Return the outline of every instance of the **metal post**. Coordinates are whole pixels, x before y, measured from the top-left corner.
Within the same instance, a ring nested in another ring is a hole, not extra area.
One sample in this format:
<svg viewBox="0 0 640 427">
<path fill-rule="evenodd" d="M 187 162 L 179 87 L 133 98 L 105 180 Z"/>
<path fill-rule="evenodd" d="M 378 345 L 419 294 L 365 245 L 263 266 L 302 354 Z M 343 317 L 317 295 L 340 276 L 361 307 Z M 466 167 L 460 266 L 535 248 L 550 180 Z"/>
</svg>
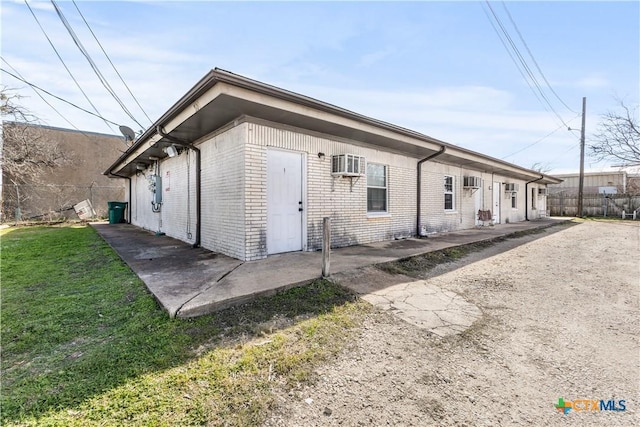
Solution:
<svg viewBox="0 0 640 427">
<path fill-rule="evenodd" d="M 330 258 L 331 236 L 331 219 L 328 217 L 323 217 L 323 236 L 322 259 L 322 277 L 330 277 Z"/>
<path fill-rule="evenodd" d="M 585 131 L 586 109 L 586 97 L 583 97 L 582 104 L 582 125 L 581 129 L 580 150 L 580 171 L 579 182 L 578 199 L 578 203 L 577 216 L 582 218 L 583 214 L 583 196 L 584 174 L 584 160 L 585 138 Z"/>
</svg>

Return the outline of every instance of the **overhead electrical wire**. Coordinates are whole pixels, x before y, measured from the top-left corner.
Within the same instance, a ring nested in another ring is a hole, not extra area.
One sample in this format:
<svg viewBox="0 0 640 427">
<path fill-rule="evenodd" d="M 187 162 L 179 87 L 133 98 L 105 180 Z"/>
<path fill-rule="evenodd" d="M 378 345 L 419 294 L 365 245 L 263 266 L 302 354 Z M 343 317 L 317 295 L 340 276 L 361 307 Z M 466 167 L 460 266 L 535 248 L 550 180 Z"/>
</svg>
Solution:
<svg viewBox="0 0 640 427">
<path fill-rule="evenodd" d="M 98 117 L 102 118 L 101 114 L 97 108 L 92 102 L 68 67 L 43 27 L 28 2 L 25 0 L 24 1 L 36 22 L 54 51 L 56 55 L 63 65 L 69 75 L 85 98 L 97 114 L 93 114 Z M 116 131 L 109 125 L 108 121 L 105 120 L 105 124 L 114 132 Z"/>
<path fill-rule="evenodd" d="M 76 126 L 69 120 L 58 110 L 48 101 L 43 97 L 41 93 L 37 91 L 34 87 L 30 86 L 33 91 L 50 107 L 64 120 L 71 126 L 82 133 L 82 130 Z M 8 67 L 9 67 L 20 77 L 24 79 L 23 77 L 4 57 L 0 56 L 0 59 L 6 63 Z"/>
<path fill-rule="evenodd" d="M 508 155 L 501 157 L 502 161 L 503 160 L 528 149 L 535 145 L 536 145 L 541 142 L 545 139 L 552 135 L 565 126 L 566 125 L 562 124 L 554 130 L 548 134 L 539 139 L 532 143 Z M 579 115 L 568 121 L 570 122 L 574 120 L 580 116 L 581 115 Z"/>
<path fill-rule="evenodd" d="M 522 76 L 536 97 L 545 109 L 557 117 L 562 124 L 567 127 L 569 127 L 557 111 L 553 107 L 541 87 L 540 84 L 507 30 L 504 26 L 488 0 L 485 3 L 492 15 L 485 12 L 493 28 Z M 495 21 L 500 29 L 499 32 L 493 22 Z M 525 77 L 525 72 L 529 77 Z M 505 41 L 505 39 L 508 43 L 509 47 Z M 493 16 L 493 21 L 490 17 Z"/>
<path fill-rule="evenodd" d="M 487 11 L 483 9 L 488 20 L 506 51 L 516 66 L 516 68 L 522 77 L 525 82 L 529 87 L 532 93 L 538 100 L 542 107 L 548 112 L 552 114 L 551 110 L 547 106 L 540 97 L 540 96 L 533 87 L 521 68 L 518 64 L 515 58 L 506 43 L 500 35 L 500 33 Z"/>
<path fill-rule="evenodd" d="M 119 124 L 109 120 L 97 114 L 79 106 L 56 95 L 20 77 L 15 74 L 8 71 L 0 67 L 0 71 L 1 71 L 30 86 L 31 87 L 41 91 L 46 94 L 53 97 L 74 107 L 84 112 L 99 118 L 107 123 L 119 126 Z"/>
<path fill-rule="evenodd" d="M 107 59 L 118 76 L 125 87 L 140 109 L 149 121 L 151 123 L 153 123 L 149 116 L 143 108 L 140 103 L 124 80 L 97 37 L 86 19 L 80 10 L 75 0 L 71 0 L 76 8 L 76 9 L 99 46 Z"/>
<path fill-rule="evenodd" d="M 86 58 L 94 72 L 102 84 L 109 93 L 131 119 L 142 128 L 145 127 L 141 124 L 140 124 L 124 104 L 122 100 L 119 98 L 98 67 L 91 57 L 88 51 L 86 50 L 59 7 L 54 0 L 50 0 L 59 18 L 67 30 L 76 45 L 85 58 Z"/>
<path fill-rule="evenodd" d="M 549 89 L 553 94 L 569 111 L 574 113 L 579 114 L 578 112 L 574 110 L 570 107 L 564 101 L 557 93 L 550 84 L 530 49 L 508 9 L 506 3 L 503 1 L 502 3 L 511 23 L 515 29 L 521 41 L 525 47 L 535 66 L 538 71 Z"/>
</svg>

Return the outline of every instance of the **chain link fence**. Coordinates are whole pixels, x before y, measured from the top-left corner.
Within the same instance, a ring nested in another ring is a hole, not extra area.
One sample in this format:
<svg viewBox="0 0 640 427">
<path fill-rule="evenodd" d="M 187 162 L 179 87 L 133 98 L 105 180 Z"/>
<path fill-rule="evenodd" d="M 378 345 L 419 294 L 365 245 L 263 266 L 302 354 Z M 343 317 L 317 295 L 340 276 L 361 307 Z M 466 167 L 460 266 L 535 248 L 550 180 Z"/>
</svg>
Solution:
<svg viewBox="0 0 640 427">
<path fill-rule="evenodd" d="M 2 190 L 2 222 L 34 220 L 44 220 L 48 221 L 69 218 L 77 218 L 73 206 L 85 200 L 90 201 L 96 213 L 96 218 L 108 218 L 108 201 L 125 201 L 125 186 L 115 186 L 93 185 L 83 186 L 77 185 L 39 184 L 28 184 L 16 185 L 3 183 Z"/>
</svg>

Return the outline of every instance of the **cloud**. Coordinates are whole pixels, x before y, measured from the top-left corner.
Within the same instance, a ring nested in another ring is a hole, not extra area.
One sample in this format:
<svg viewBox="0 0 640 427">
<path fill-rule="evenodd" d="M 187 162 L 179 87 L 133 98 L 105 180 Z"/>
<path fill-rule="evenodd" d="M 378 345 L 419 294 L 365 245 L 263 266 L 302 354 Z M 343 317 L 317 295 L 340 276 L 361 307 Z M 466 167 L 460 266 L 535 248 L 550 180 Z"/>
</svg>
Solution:
<svg viewBox="0 0 640 427">
<path fill-rule="evenodd" d="M 49 12 L 55 12 L 55 10 L 53 6 L 50 1 L 43 1 L 27 0 L 27 1 L 32 9 L 48 11 Z M 24 5 L 24 1 L 16 0 L 14 0 L 14 3 Z"/>
<path fill-rule="evenodd" d="M 387 58 L 392 55 L 395 51 L 387 47 L 386 49 L 373 52 L 364 55 L 360 58 L 359 65 L 362 67 L 369 67 Z"/>
<path fill-rule="evenodd" d="M 560 127 L 552 115 L 544 110 L 518 109 L 515 95 L 505 90 L 484 86 L 462 86 L 432 87 L 412 91 L 387 89 L 365 90 L 284 83 L 275 84 L 358 113 L 422 133 L 438 139 L 498 158 L 508 156 L 507 161 L 529 168 L 536 162 L 554 167 L 573 163 L 576 153 L 577 141 L 575 135 Z M 575 119 L 568 124 L 580 126 Z M 554 134 L 546 137 L 553 129 L 558 129 Z"/>
<path fill-rule="evenodd" d="M 595 89 L 606 88 L 611 86 L 611 82 L 605 77 L 598 75 L 591 75 L 582 78 L 574 82 L 573 86 L 584 89 Z"/>
</svg>

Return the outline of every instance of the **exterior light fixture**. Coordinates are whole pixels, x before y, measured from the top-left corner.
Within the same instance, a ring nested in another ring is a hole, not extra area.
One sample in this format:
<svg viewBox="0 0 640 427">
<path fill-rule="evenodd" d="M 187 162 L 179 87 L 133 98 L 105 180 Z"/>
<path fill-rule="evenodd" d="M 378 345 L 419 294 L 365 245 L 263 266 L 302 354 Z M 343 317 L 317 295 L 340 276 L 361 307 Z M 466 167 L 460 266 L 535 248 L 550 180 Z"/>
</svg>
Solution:
<svg viewBox="0 0 640 427">
<path fill-rule="evenodd" d="M 325 157 L 325 153 L 321 152 L 320 152 L 317 154 L 319 159 L 323 160 Z"/>
<path fill-rule="evenodd" d="M 171 145 L 171 146 L 166 147 L 162 150 L 171 158 L 175 157 L 178 155 L 178 151 L 175 146 Z"/>
</svg>

